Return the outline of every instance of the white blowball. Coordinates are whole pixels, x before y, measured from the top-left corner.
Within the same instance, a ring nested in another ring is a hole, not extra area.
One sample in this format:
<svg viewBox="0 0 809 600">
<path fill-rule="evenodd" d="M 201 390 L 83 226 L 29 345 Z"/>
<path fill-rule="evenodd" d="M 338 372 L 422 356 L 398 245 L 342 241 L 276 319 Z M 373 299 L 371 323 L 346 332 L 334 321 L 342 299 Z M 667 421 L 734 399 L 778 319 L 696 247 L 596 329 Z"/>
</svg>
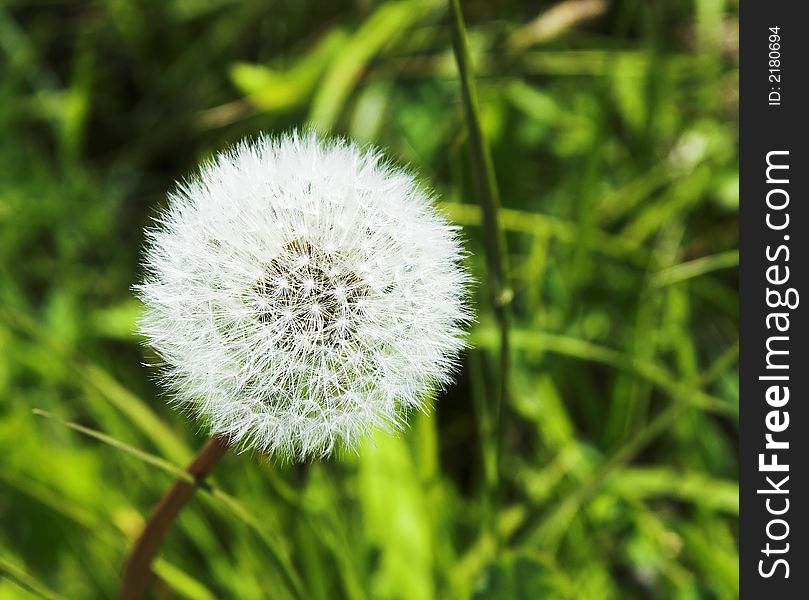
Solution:
<svg viewBox="0 0 809 600">
<path fill-rule="evenodd" d="M 379 153 L 342 140 L 323 141 L 314 135 L 291 135 L 242 143 L 230 152 L 222 153 L 171 194 L 168 208 L 147 233 L 144 282 L 135 288 L 147 308 L 139 328 L 163 360 L 165 380 L 175 399 L 210 425 L 211 432 L 228 437 L 233 443 L 293 458 L 329 454 L 339 442 L 351 447 L 374 427 L 399 427 L 408 409 L 422 407 L 426 394 L 450 381 L 470 315 L 467 306 L 468 275 L 461 265 L 463 254 L 456 230 L 434 210 L 432 196 L 409 174 L 384 162 Z"/>
</svg>

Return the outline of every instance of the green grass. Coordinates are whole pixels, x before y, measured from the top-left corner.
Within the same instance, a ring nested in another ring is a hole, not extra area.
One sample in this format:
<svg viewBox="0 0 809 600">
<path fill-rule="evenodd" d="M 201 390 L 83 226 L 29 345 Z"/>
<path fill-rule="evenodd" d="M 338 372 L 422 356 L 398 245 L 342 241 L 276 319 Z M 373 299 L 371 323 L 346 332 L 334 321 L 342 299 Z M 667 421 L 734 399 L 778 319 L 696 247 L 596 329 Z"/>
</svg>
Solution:
<svg viewBox="0 0 809 600">
<path fill-rule="evenodd" d="M 484 226 L 445 1 L 270 3 L 215 0 L 52 2 L 12 0 L 0 6 L 0 475 L 0 598 L 110 598 L 116 593 L 122 562 L 147 513 L 205 437 L 199 425 L 172 411 L 143 361 L 152 356 L 131 332 L 140 310 L 129 289 L 138 278 L 142 228 L 164 203 L 166 191 L 205 157 L 245 135 L 308 126 L 382 146 L 396 160 L 417 170 L 442 196 L 441 210 L 463 228 L 474 276 L 476 319 L 457 385 L 430 401 L 430 415 L 414 414 L 404 435 L 377 434 L 359 452 L 303 465 L 284 465 L 255 454 L 230 454 L 174 525 L 155 565 L 162 597 L 195 598 L 662 598 L 735 598 L 738 594 L 738 304 L 737 1 L 731 0 L 613 1 L 597 18 L 566 25 L 558 10 L 532 23 L 551 3 L 463 1 L 483 134 L 491 151 L 513 292 L 508 400 L 502 408 L 499 492 L 492 498 L 490 477 L 497 432 L 489 412 L 501 379 L 500 336 L 486 261 Z"/>
</svg>

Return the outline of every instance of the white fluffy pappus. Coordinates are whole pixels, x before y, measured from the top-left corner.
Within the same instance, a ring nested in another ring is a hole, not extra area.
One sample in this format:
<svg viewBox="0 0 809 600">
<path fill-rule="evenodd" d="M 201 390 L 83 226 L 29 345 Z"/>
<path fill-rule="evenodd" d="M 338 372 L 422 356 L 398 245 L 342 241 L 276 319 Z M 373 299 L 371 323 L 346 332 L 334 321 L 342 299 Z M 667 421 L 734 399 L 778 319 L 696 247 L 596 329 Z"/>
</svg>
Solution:
<svg viewBox="0 0 809 600">
<path fill-rule="evenodd" d="M 212 431 L 241 446 L 296 459 L 329 454 L 338 443 L 352 447 L 374 427 L 400 427 L 408 409 L 422 409 L 426 394 L 450 382 L 470 314 L 467 304 L 468 275 L 462 265 L 463 253 L 456 228 L 445 221 L 433 207 L 433 197 L 408 173 L 385 162 L 380 153 L 343 140 L 323 140 L 312 134 L 294 134 L 242 142 L 230 151 L 219 154 L 169 195 L 169 207 L 147 233 L 143 282 L 134 289 L 147 307 L 138 328 L 162 359 L 164 380 L 177 402 L 209 424 Z"/>
</svg>

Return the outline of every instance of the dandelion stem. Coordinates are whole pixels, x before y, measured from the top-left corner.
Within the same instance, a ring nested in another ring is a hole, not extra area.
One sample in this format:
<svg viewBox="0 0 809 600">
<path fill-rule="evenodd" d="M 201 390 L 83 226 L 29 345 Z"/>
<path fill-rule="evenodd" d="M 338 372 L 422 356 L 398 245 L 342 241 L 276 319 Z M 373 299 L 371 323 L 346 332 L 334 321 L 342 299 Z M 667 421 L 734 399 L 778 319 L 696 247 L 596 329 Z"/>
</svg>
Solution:
<svg viewBox="0 0 809 600">
<path fill-rule="evenodd" d="M 472 64 L 463 17 L 459 0 L 449 0 L 453 46 L 460 77 L 461 88 L 471 154 L 483 219 L 483 228 L 487 267 L 490 279 L 494 314 L 500 330 L 500 373 L 499 388 L 491 407 L 491 420 L 495 437 L 496 456 L 493 473 L 487 473 L 486 477 L 490 491 L 496 500 L 499 486 L 499 468 L 502 440 L 501 408 L 508 396 L 509 366 L 509 344 L 510 302 L 513 294 L 508 283 L 508 271 L 504 237 L 499 224 L 499 195 L 490 150 L 483 133 Z M 496 528 L 491 523 L 493 532 Z"/>
<path fill-rule="evenodd" d="M 181 479 L 176 480 L 172 486 L 152 511 L 142 533 L 133 548 L 128 560 L 119 597 L 120 600 L 139 600 L 143 597 L 151 576 L 151 564 L 168 529 L 184 506 L 220 460 L 228 448 L 227 441 L 215 435 L 200 450 L 187 468 L 187 472 L 193 477 L 194 483 Z"/>
</svg>

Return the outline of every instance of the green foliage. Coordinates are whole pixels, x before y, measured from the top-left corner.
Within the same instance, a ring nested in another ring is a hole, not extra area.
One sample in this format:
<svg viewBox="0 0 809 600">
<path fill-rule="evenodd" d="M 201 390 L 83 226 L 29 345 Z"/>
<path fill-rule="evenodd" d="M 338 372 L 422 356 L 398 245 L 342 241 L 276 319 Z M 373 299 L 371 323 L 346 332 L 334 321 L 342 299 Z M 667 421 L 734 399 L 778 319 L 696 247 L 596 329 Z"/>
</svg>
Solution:
<svg viewBox="0 0 809 600">
<path fill-rule="evenodd" d="M 487 495 L 485 476 L 495 445 L 485 408 L 496 393 L 499 339 L 490 304 L 482 228 L 445 3 L 438 0 L 379 2 L 236 2 L 229 0 L 42 2 L 10 1 L 0 7 L 0 468 L 0 598 L 110 598 L 116 593 L 123 559 L 152 505 L 203 440 L 197 424 L 171 410 L 143 362 L 155 359 L 131 332 L 140 309 L 133 299 L 143 227 L 163 203 L 167 189 L 210 153 L 246 135 L 307 125 L 382 146 L 395 159 L 416 168 L 444 199 L 442 210 L 465 230 L 479 313 L 457 385 L 438 396 L 429 415 L 414 414 L 404 435 L 379 434 L 357 453 L 304 465 L 278 464 L 255 454 L 229 455 L 170 531 L 155 567 L 159 596 L 187 598 L 733 598 L 737 596 L 738 307 L 737 4 L 734 0 L 614 1 L 585 21 L 573 2 L 544 3 L 538 18 L 518 2 L 463 1 L 485 135 L 492 149 L 514 293 L 510 393 L 504 408 L 499 503 Z M 484 525 L 494 520 L 500 540 L 496 545 Z"/>
</svg>

